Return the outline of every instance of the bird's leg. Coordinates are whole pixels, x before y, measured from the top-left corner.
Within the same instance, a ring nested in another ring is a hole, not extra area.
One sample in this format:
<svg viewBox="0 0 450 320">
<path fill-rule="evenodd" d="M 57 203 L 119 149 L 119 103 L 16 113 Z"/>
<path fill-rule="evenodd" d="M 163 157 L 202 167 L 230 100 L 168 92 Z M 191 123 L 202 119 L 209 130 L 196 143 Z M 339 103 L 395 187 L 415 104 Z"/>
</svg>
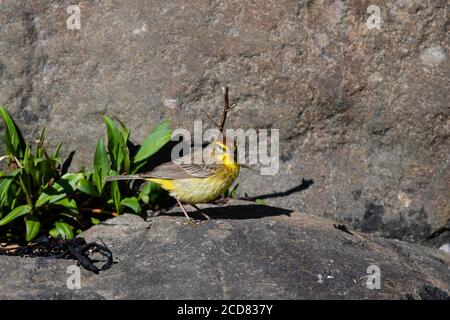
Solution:
<svg viewBox="0 0 450 320">
<path fill-rule="evenodd" d="M 208 221 L 212 219 L 211 218 L 199 208 L 195 205 L 193 204 L 190 205 L 192 206 L 205 217 Z"/>
<path fill-rule="evenodd" d="M 146 212 L 147 214 L 147 218 L 151 218 L 159 216 L 162 212 L 166 212 L 165 211 L 164 209 L 159 209 L 161 210 L 154 210 L 156 211 L 151 210 L 147 210 Z"/>
<path fill-rule="evenodd" d="M 194 223 L 195 222 L 191 219 L 193 218 L 190 218 L 181 202 L 176 198 L 175 198 L 178 204 L 182 210 L 185 216 L 188 220 L 190 223 Z"/>
</svg>

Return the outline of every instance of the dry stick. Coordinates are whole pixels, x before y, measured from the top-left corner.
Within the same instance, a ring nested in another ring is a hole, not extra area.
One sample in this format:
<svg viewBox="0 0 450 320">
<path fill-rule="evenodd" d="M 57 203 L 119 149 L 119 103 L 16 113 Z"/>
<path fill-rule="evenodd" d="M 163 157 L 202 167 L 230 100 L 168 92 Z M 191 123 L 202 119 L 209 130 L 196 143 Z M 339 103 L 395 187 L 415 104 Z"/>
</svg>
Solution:
<svg viewBox="0 0 450 320">
<path fill-rule="evenodd" d="M 224 100 L 224 111 L 223 111 L 221 123 L 220 122 L 219 129 L 222 133 L 225 125 L 227 114 L 230 109 L 229 105 L 228 86 L 226 85 L 222 87 L 222 89 Z"/>
<path fill-rule="evenodd" d="M 212 123 L 223 133 L 227 116 L 227 113 L 235 107 L 235 104 L 230 107 L 229 103 L 228 86 L 226 85 L 222 87 L 222 89 L 224 100 L 224 107 L 220 124 L 219 124 L 212 119 L 207 113 L 207 112 L 202 109 L 203 112 Z"/>
<path fill-rule="evenodd" d="M 225 126 L 226 119 L 228 112 L 232 110 L 236 105 L 237 104 L 232 104 L 234 105 L 230 106 L 229 103 L 228 86 L 226 85 L 223 87 L 222 88 L 224 100 L 224 110 L 222 116 L 222 120 L 219 128 L 222 133 Z"/>
<path fill-rule="evenodd" d="M 202 109 L 203 110 L 201 110 L 214 125 L 219 128 L 219 124 L 218 124 L 208 115 L 206 111 Z"/>
</svg>

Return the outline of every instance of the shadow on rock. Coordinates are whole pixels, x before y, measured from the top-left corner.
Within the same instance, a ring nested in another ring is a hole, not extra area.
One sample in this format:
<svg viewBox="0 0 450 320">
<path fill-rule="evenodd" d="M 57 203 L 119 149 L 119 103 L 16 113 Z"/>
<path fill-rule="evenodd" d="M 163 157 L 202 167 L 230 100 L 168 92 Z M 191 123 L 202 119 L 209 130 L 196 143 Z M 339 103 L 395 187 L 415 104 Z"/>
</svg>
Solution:
<svg viewBox="0 0 450 320">
<path fill-rule="evenodd" d="M 284 215 L 289 216 L 294 211 L 291 210 L 264 205 L 248 204 L 250 205 L 235 205 L 215 207 L 202 208 L 201 210 L 206 214 L 213 220 L 220 219 L 235 219 L 240 220 L 253 219 L 257 219 L 271 216 L 275 216 Z M 202 215 L 196 211 L 188 211 L 188 213 L 192 218 L 197 219 L 205 219 Z M 184 216 L 180 210 L 176 212 L 171 212 L 162 214 L 162 215 L 173 216 Z"/>
<path fill-rule="evenodd" d="M 249 197 L 245 197 L 239 198 L 243 200 L 254 201 L 257 199 L 265 199 L 282 197 L 291 195 L 292 194 L 298 192 L 308 189 L 311 185 L 315 184 L 314 183 L 313 179 L 302 179 L 302 181 L 299 185 L 282 192 L 276 192 L 268 194 L 264 194 L 257 196 Z"/>
</svg>

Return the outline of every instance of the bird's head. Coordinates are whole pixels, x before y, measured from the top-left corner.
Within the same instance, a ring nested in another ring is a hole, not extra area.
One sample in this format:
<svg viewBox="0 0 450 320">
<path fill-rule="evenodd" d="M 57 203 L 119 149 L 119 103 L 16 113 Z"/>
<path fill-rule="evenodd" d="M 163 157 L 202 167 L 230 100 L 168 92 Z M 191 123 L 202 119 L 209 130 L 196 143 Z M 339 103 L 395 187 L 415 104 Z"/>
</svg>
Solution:
<svg viewBox="0 0 450 320">
<path fill-rule="evenodd" d="M 215 161 L 217 163 L 221 163 L 226 165 L 237 164 L 237 147 L 235 139 L 226 136 L 222 136 L 212 142 L 208 147 L 211 156 Z"/>
</svg>

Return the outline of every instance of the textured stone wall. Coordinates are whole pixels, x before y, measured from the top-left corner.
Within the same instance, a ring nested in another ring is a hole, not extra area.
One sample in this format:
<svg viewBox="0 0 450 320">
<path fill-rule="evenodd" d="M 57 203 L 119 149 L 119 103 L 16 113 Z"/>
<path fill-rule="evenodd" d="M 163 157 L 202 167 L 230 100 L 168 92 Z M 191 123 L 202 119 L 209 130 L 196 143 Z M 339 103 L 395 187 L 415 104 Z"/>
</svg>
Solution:
<svg viewBox="0 0 450 320">
<path fill-rule="evenodd" d="M 448 1 L 333 1 L 329 0 L 201 1 L 79 1 L 81 12 L 81 30 L 69 30 L 65 24 L 69 15 L 65 10 L 74 1 L 3 1 L 0 5 L 0 101 L 14 116 L 29 138 L 36 137 L 40 128 L 45 127 L 52 144 L 64 139 L 66 154 L 75 149 L 74 165 L 91 164 L 97 139 L 104 133 L 101 115 L 106 114 L 118 117 L 131 127 L 133 140 L 140 141 L 155 124 L 166 117 L 172 119 L 174 128 L 183 127 L 191 129 L 195 119 L 206 119 L 201 110 L 218 115 L 222 107 L 220 85 L 229 82 L 232 102 L 238 105 L 229 118 L 228 126 L 238 128 L 280 128 L 281 159 L 279 175 L 262 177 L 250 172 L 242 172 L 240 194 L 265 198 L 266 203 L 293 208 L 343 221 L 361 230 L 404 239 L 423 239 L 447 223 L 450 217 L 449 64 Z M 379 5 L 381 12 L 381 29 L 368 29 L 368 6 Z M 301 187 L 302 177 L 313 182 Z"/>
</svg>

